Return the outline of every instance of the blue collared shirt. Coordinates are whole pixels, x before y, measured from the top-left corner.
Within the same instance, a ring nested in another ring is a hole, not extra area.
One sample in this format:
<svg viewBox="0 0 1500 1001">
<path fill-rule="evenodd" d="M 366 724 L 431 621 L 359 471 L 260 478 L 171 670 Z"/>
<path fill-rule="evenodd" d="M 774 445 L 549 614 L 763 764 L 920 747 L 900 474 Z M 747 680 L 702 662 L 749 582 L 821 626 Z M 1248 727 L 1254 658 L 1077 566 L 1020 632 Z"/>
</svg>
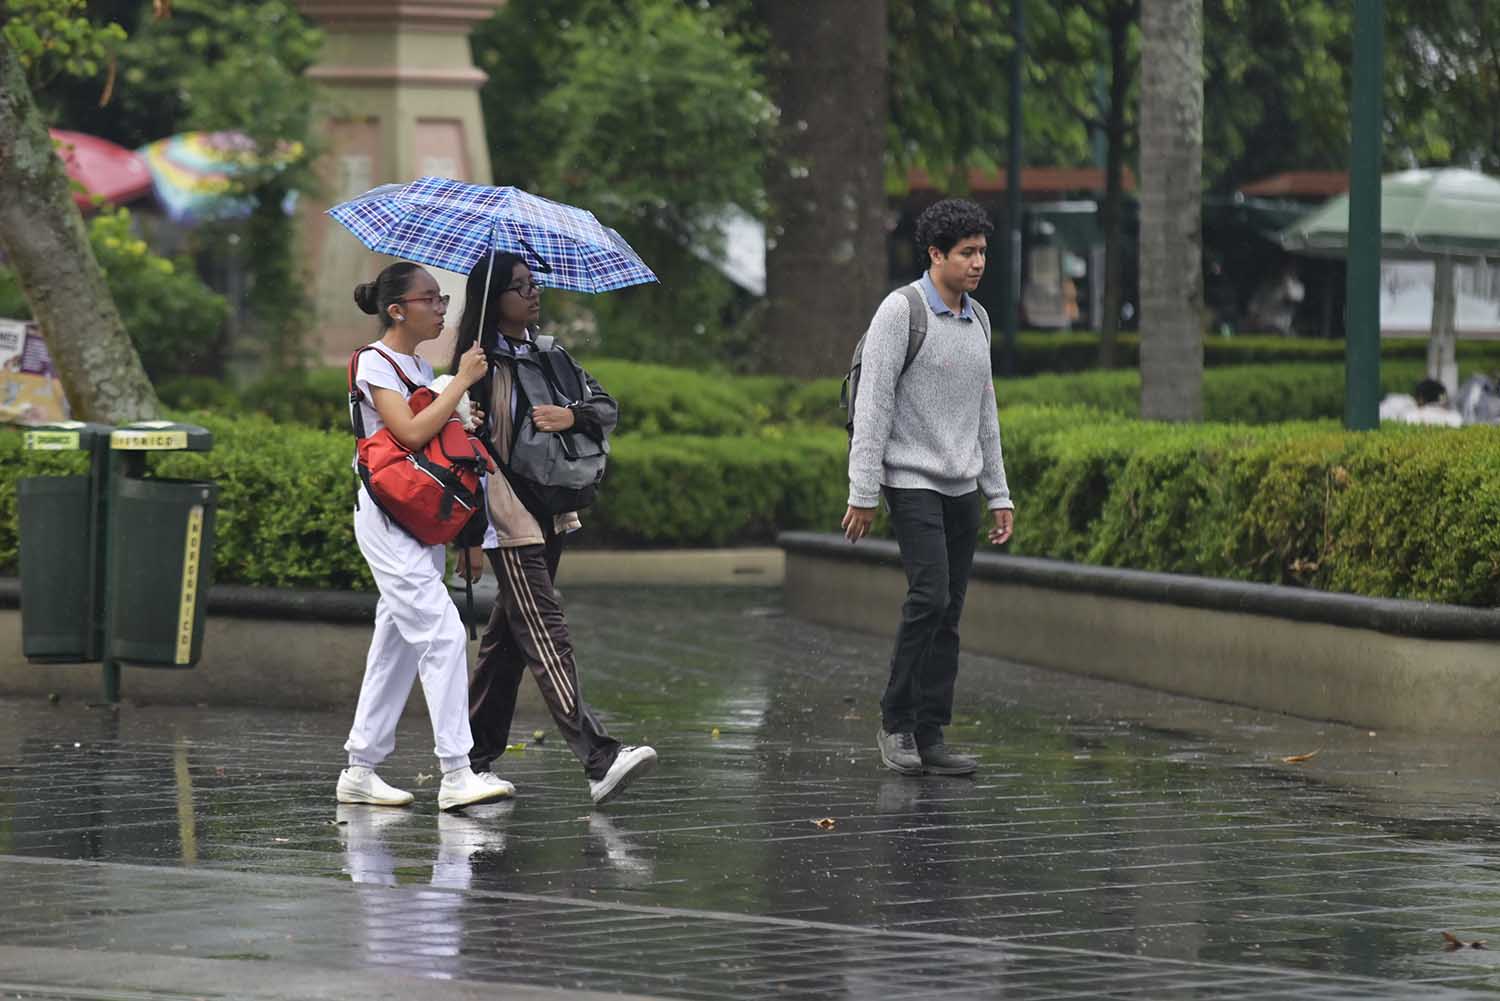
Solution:
<svg viewBox="0 0 1500 1001">
<path fill-rule="evenodd" d="M 924 272 L 919 283 L 931 310 L 937 315 L 954 315 L 952 311 L 942 299 L 930 277 L 930 273 Z M 974 321 L 976 317 L 970 298 L 966 293 L 961 293 L 961 308 L 957 318 L 968 321 Z"/>
</svg>

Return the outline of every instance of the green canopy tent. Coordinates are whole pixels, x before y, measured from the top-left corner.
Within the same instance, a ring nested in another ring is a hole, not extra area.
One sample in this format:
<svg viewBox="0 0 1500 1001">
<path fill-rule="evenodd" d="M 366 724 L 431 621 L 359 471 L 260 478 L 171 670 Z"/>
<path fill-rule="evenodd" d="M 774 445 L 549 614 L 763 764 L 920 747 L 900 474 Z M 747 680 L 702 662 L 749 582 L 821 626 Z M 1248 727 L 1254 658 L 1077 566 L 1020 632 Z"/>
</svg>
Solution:
<svg viewBox="0 0 1500 1001">
<path fill-rule="evenodd" d="M 1381 258 L 1435 262 L 1434 300 L 1428 354 L 1428 375 L 1442 382 L 1451 394 L 1456 393 L 1457 369 L 1455 352 L 1456 302 L 1453 265 L 1458 261 L 1500 257 L 1500 179 L 1460 168 L 1411 170 L 1383 176 L 1381 187 Z M 1280 232 L 1281 243 L 1288 251 L 1315 256 L 1345 256 L 1348 248 L 1349 198 L 1345 194 L 1329 201 Z"/>
</svg>

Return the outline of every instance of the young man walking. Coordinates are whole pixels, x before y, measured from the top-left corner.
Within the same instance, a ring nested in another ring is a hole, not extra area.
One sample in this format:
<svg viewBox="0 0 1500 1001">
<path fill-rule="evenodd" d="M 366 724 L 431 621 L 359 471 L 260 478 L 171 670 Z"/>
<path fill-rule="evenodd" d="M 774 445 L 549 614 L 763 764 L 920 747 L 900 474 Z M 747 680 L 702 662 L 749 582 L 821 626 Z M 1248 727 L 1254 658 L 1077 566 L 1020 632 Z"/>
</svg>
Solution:
<svg viewBox="0 0 1500 1001">
<path fill-rule="evenodd" d="M 990 511 L 989 542 L 1000 545 L 1011 537 L 1014 512 L 1005 477 L 991 368 L 988 317 L 971 295 L 983 275 L 991 223 L 978 204 L 950 198 L 930 206 L 917 220 L 916 237 L 927 253 L 928 269 L 918 281 L 887 296 L 875 313 L 864 341 L 849 462 L 850 493 L 842 527 L 851 544 L 868 533 L 880 497 L 884 496 L 908 583 L 882 708 L 878 745 L 884 766 L 903 774 L 969 775 L 977 769 L 976 759 L 946 749 L 942 728 L 950 723 L 958 662 L 960 617 L 984 510 Z M 926 335 L 915 355 L 907 360 L 915 307 L 925 310 Z"/>
</svg>

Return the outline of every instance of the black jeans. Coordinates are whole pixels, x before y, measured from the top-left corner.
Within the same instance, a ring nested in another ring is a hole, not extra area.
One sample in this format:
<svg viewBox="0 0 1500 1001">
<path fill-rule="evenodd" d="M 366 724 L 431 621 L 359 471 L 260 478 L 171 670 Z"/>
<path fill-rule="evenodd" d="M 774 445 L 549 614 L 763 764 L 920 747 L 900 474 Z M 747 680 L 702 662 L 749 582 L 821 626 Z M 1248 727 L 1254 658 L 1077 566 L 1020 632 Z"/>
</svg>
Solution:
<svg viewBox="0 0 1500 1001">
<path fill-rule="evenodd" d="M 954 498 L 930 490 L 883 488 L 909 589 L 895 643 L 888 686 L 881 702 L 883 727 L 887 733 L 913 732 L 920 748 L 942 742 L 942 727 L 950 723 L 958 664 L 959 642 L 958 629 L 983 511 L 978 491 Z"/>
</svg>

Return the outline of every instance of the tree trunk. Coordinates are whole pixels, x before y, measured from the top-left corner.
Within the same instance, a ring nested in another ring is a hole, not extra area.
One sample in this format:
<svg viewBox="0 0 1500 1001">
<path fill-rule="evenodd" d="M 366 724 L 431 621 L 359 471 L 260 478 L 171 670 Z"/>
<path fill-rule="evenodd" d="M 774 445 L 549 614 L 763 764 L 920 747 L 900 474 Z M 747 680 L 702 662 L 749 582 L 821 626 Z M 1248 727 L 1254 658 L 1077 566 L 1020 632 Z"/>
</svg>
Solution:
<svg viewBox="0 0 1500 1001">
<path fill-rule="evenodd" d="M 73 203 L 65 170 L 38 112 L 15 51 L 0 36 L 0 192 L 0 244 L 41 329 L 75 417 L 111 424 L 154 417 L 160 405 L 120 318 L 91 247 L 81 215 Z"/>
<path fill-rule="evenodd" d="M 1105 279 L 1103 304 L 1099 327 L 1101 334 L 1099 360 L 1100 367 L 1108 369 L 1117 366 L 1117 340 L 1123 297 L 1123 179 L 1126 137 L 1125 104 L 1129 90 L 1131 70 L 1128 52 L 1129 27 L 1134 17 L 1134 10 L 1126 4 L 1116 4 L 1109 12 L 1111 67 L 1109 106 L 1107 113 L 1106 191 L 1101 213 L 1105 244 Z"/>
<path fill-rule="evenodd" d="M 761 5 L 772 44 L 770 77 L 780 113 L 779 139 L 768 169 L 767 190 L 771 208 L 767 248 L 767 307 L 762 365 L 768 371 L 801 378 L 842 374 L 853 346 L 888 287 L 884 163 L 887 111 L 886 0 L 809 0 L 799 3 L 768 0 Z"/>
<path fill-rule="evenodd" d="M 1202 373 L 1201 174 L 1203 107 L 1202 0 L 1145 0 L 1142 13 L 1140 286 L 1141 290 L 1141 415 L 1147 419 L 1190 421 L 1202 419 Z"/>
</svg>

